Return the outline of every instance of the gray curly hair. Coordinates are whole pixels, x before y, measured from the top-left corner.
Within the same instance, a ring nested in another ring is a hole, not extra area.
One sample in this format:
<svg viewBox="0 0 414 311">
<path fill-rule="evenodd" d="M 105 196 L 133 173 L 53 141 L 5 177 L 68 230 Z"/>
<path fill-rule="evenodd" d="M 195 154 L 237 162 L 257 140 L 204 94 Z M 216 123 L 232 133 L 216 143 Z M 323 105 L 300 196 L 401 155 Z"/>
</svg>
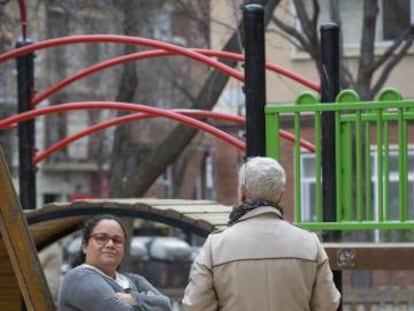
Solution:
<svg viewBox="0 0 414 311">
<path fill-rule="evenodd" d="M 279 163 L 279 162 L 271 158 L 265 157 L 253 157 L 240 167 L 239 174 L 239 188 L 244 186 L 245 192 L 245 196 L 247 200 L 261 200 L 273 203 L 279 203 L 286 181 L 286 177 L 284 169 Z"/>
</svg>

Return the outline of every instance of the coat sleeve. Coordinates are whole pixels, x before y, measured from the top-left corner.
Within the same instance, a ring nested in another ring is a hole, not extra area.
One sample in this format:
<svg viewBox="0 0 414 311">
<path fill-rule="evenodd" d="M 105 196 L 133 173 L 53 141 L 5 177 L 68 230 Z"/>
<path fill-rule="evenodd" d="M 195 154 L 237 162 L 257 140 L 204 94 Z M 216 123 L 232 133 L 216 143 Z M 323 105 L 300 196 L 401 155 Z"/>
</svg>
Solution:
<svg viewBox="0 0 414 311">
<path fill-rule="evenodd" d="M 87 269 L 74 271 L 74 273 L 69 272 L 63 279 L 60 291 L 59 300 L 59 311 L 70 310 L 93 311 L 100 311 L 104 310 L 109 311 L 133 311 L 141 310 L 137 307 L 123 302 L 118 298 L 117 299 L 115 290 L 96 273 L 92 271 L 84 271 Z"/>
<path fill-rule="evenodd" d="M 192 266 L 189 278 L 189 282 L 186 288 L 182 302 L 182 310 L 187 311 L 214 311 L 218 310 L 218 302 L 214 287 L 212 267 L 211 240 L 212 238 L 210 234 Z"/>
<path fill-rule="evenodd" d="M 318 250 L 317 265 L 316 277 L 313 289 L 311 301 L 311 311 L 334 311 L 338 308 L 340 301 L 341 296 L 334 283 L 333 279 L 333 275 L 331 269 L 329 265 L 329 260 L 327 255 L 324 249 L 316 235 L 315 236 Z"/>
<path fill-rule="evenodd" d="M 131 293 L 135 298 L 136 302 L 140 309 L 138 310 L 149 311 L 171 311 L 172 309 L 170 299 L 166 296 L 161 293 L 149 282 L 143 277 L 135 274 L 130 274 L 129 277 L 133 282 L 138 291 L 132 291 Z"/>
</svg>

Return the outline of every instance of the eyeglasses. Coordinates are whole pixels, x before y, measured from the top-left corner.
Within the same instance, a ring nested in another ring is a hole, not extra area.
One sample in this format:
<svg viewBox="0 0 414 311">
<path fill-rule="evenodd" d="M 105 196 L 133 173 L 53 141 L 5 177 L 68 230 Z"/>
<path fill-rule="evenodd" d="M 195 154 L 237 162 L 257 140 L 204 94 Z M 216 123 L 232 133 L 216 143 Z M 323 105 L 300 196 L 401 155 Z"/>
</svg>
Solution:
<svg viewBox="0 0 414 311">
<path fill-rule="evenodd" d="M 90 235 L 90 238 L 93 238 L 98 245 L 106 245 L 110 239 L 111 240 L 112 240 L 114 246 L 119 247 L 124 245 L 125 243 L 125 241 L 123 237 L 117 235 L 113 236 L 108 235 L 110 234 L 104 233 L 95 233 Z"/>
</svg>

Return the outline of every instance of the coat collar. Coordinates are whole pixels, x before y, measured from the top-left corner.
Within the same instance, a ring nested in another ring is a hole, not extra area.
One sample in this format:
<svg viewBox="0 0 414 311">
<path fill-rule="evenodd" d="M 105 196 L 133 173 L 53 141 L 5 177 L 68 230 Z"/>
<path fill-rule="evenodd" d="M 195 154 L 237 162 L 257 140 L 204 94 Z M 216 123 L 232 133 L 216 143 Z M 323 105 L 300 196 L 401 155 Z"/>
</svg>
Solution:
<svg viewBox="0 0 414 311">
<path fill-rule="evenodd" d="M 276 214 L 278 218 L 283 219 L 283 217 L 280 211 L 274 207 L 270 206 L 260 206 L 248 212 L 235 222 L 236 223 L 242 221 L 259 216 L 265 214 Z"/>
</svg>

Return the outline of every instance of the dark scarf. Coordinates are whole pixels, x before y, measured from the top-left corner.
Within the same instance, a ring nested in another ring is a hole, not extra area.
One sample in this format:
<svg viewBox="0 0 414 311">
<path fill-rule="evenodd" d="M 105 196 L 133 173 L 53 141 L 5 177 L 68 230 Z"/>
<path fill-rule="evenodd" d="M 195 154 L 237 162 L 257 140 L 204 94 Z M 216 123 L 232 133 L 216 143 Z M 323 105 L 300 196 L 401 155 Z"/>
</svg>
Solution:
<svg viewBox="0 0 414 311">
<path fill-rule="evenodd" d="M 227 224 L 229 225 L 229 226 L 233 224 L 244 215 L 248 212 L 258 207 L 265 206 L 270 206 L 276 208 L 281 214 L 283 217 L 283 209 L 279 206 L 277 204 L 273 203 L 263 200 L 251 200 L 245 202 L 238 206 L 233 207 L 233 208 L 229 216 L 229 220 Z"/>
</svg>

